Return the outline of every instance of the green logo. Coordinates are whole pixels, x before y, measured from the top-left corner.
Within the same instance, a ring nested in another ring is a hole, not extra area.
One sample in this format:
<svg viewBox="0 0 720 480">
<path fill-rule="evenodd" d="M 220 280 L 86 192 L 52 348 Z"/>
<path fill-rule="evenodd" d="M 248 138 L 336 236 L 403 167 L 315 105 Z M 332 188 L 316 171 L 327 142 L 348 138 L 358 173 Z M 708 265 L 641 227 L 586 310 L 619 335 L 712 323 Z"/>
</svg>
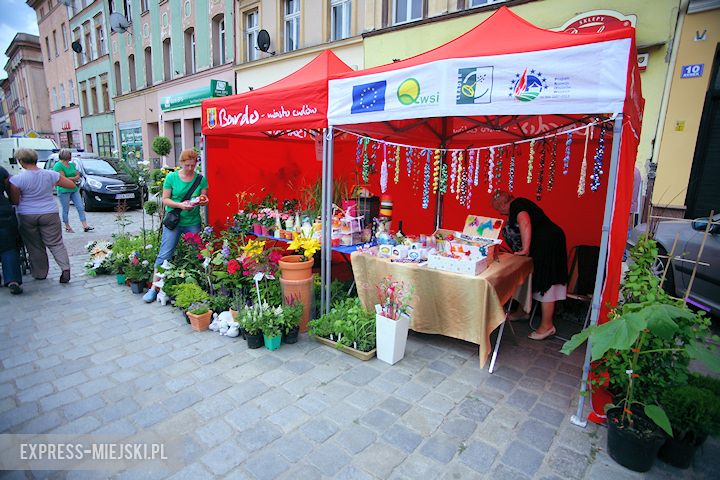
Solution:
<svg viewBox="0 0 720 480">
<path fill-rule="evenodd" d="M 409 78 L 402 82 L 398 88 L 397 93 L 397 97 L 401 104 L 406 105 L 410 105 L 414 103 L 418 98 L 420 94 L 420 86 L 418 81 L 413 78 Z"/>
</svg>

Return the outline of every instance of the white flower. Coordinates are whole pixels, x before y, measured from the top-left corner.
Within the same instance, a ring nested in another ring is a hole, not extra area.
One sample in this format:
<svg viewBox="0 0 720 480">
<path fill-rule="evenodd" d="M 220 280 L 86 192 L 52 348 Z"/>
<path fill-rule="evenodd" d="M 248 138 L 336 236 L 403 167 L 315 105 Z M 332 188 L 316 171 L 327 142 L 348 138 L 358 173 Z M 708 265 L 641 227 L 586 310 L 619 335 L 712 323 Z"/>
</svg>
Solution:
<svg viewBox="0 0 720 480">
<path fill-rule="evenodd" d="M 153 245 L 151 244 L 147 244 L 145 247 L 146 250 L 152 249 L 153 247 Z"/>
<path fill-rule="evenodd" d="M 165 270 L 171 269 L 174 268 L 174 265 L 172 264 L 167 260 L 165 260 L 161 265 L 160 267 Z"/>
<path fill-rule="evenodd" d="M 148 260 L 143 260 L 142 263 L 143 266 L 147 266 L 149 264 Z"/>
</svg>

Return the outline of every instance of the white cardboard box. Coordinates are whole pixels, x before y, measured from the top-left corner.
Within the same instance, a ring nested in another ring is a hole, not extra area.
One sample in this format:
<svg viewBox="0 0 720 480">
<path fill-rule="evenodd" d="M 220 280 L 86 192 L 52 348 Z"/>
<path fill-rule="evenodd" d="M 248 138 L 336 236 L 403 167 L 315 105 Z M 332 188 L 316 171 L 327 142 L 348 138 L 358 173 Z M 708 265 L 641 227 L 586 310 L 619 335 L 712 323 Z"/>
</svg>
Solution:
<svg viewBox="0 0 720 480">
<path fill-rule="evenodd" d="M 473 258 L 469 257 L 465 259 L 458 259 L 436 254 L 428 255 L 428 261 L 427 266 L 430 268 L 468 275 L 476 276 L 483 272 L 487 267 L 487 257 L 479 258 Z"/>
</svg>

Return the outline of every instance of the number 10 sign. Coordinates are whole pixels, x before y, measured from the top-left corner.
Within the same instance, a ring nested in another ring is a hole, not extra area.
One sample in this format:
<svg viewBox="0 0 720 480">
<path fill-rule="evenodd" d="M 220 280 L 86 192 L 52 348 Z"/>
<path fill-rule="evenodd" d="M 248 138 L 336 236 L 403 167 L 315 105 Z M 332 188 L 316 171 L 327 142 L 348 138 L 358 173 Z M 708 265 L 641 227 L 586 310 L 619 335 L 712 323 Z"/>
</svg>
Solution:
<svg viewBox="0 0 720 480">
<path fill-rule="evenodd" d="M 681 73 L 681 78 L 691 78 L 702 77 L 703 72 L 704 68 L 704 64 L 693 64 L 687 65 L 682 66 Z"/>
</svg>

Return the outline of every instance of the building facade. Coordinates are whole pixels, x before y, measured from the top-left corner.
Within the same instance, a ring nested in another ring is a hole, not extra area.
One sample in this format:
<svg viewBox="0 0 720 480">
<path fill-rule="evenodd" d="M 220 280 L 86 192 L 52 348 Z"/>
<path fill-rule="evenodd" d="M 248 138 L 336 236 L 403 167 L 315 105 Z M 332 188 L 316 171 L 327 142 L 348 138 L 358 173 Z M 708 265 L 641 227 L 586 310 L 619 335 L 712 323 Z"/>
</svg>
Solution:
<svg viewBox="0 0 720 480">
<path fill-rule="evenodd" d="M 720 190 L 717 186 L 720 175 L 720 54 L 720 0 L 692 1 L 684 2 L 669 79 L 666 112 L 661 122 L 656 147 L 657 172 L 652 192 L 652 202 L 655 212 L 661 215 L 693 218 L 709 215 L 711 211 L 720 212 Z"/>
<path fill-rule="evenodd" d="M 28 0 L 27 4 L 35 10 L 38 22 L 41 51 L 50 109 L 50 122 L 55 141 L 60 147 L 82 148 L 83 142 L 81 117 L 78 103 L 77 88 L 70 32 L 69 13 L 72 8 L 57 1 L 47 0 Z"/>
<path fill-rule="evenodd" d="M 111 64 L 108 41 L 108 24 L 109 10 L 107 1 L 97 0 L 74 0 L 68 10 L 71 34 L 73 56 L 82 126 L 84 147 L 86 151 L 97 153 L 101 156 L 117 156 L 117 140 L 115 130 L 114 104 L 111 93 L 115 88 L 114 80 L 111 74 Z"/>
<path fill-rule="evenodd" d="M 2 79 L 0 82 L 0 138 L 7 138 L 12 132 L 9 121 L 8 110 L 6 99 L 6 95 L 5 91 L 9 86 L 7 79 Z"/>
<path fill-rule="evenodd" d="M 52 138 L 52 132 L 48 102 L 47 87 L 45 81 L 39 36 L 23 33 L 17 33 L 5 53 L 9 60 L 4 67 L 8 77 L 7 102 L 9 119 L 13 134 L 23 135 L 33 132 L 38 135 Z"/>
<path fill-rule="evenodd" d="M 116 0 L 110 3 L 114 12 L 123 16 L 129 25 L 112 31 L 110 38 L 113 76 L 115 80 L 114 100 L 120 152 L 123 158 L 150 159 L 158 166 L 162 161 L 151 149 L 152 139 L 163 134 L 172 140 L 173 148 L 165 163 L 174 164 L 182 149 L 196 147 L 201 149 L 200 104 L 202 98 L 230 94 L 234 83 L 234 21 L 232 0 L 169 0 L 165 2 L 155 2 L 135 0 Z"/>
</svg>

